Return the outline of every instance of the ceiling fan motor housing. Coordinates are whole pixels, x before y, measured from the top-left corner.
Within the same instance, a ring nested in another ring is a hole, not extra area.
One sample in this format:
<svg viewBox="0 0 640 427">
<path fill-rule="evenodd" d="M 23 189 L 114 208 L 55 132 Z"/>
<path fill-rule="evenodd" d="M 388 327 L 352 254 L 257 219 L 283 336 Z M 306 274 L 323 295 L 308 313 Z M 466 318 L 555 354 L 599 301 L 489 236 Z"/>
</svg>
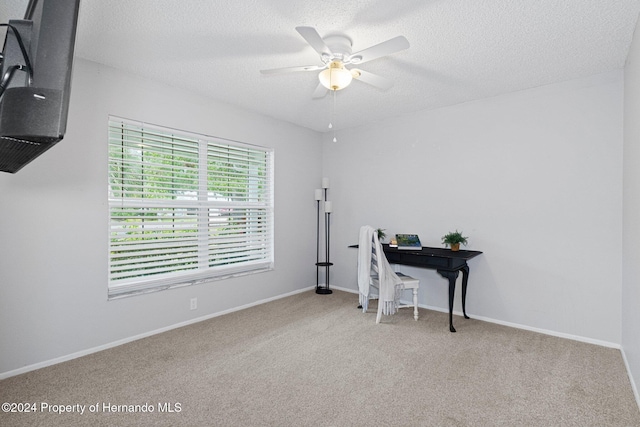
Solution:
<svg viewBox="0 0 640 427">
<path fill-rule="evenodd" d="M 325 36 L 323 39 L 326 45 L 331 51 L 331 55 L 323 55 L 322 59 L 326 64 L 334 60 L 338 60 L 343 62 L 348 61 L 350 56 L 352 52 L 352 41 L 349 37 L 342 35 L 331 35 L 329 36 Z"/>
</svg>

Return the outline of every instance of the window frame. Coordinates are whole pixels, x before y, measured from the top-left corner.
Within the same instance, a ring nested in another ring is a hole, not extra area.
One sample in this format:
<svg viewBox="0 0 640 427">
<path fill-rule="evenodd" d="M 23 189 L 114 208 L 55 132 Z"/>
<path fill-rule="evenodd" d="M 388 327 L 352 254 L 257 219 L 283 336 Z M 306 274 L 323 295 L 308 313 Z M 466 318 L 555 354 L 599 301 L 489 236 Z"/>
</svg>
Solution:
<svg viewBox="0 0 640 427">
<path fill-rule="evenodd" d="M 108 206 L 109 214 L 108 259 L 108 299 L 112 299 L 273 270 L 274 266 L 274 149 L 108 115 Z M 120 148 L 120 158 L 115 158 Z"/>
</svg>

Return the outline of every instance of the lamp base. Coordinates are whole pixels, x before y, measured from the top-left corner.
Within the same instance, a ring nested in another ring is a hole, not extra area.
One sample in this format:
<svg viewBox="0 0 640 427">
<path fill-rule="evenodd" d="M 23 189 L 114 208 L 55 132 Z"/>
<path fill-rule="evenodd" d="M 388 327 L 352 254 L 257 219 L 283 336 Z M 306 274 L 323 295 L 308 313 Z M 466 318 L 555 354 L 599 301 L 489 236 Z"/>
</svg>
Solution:
<svg viewBox="0 0 640 427">
<path fill-rule="evenodd" d="M 316 293 L 319 294 L 324 295 L 331 294 L 334 292 L 330 289 L 324 288 L 317 287 L 319 288 L 316 288 Z"/>
</svg>

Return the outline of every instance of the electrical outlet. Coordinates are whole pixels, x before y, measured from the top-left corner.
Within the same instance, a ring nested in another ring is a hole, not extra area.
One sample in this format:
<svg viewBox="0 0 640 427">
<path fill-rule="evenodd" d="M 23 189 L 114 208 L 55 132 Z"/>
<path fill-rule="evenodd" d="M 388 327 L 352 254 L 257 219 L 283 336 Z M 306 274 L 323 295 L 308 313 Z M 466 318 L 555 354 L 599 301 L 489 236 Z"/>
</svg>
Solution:
<svg viewBox="0 0 640 427">
<path fill-rule="evenodd" d="M 190 310 L 196 310 L 197 308 L 197 298 L 191 298 L 190 303 Z"/>
</svg>

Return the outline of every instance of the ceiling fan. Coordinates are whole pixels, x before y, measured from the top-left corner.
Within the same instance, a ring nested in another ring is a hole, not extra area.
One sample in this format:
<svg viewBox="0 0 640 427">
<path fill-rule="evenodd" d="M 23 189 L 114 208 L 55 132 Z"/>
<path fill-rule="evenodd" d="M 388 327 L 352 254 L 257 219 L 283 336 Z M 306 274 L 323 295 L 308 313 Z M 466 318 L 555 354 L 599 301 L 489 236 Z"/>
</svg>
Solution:
<svg viewBox="0 0 640 427">
<path fill-rule="evenodd" d="M 393 82 L 387 78 L 356 68 L 347 69 L 346 66 L 357 65 L 410 48 L 409 41 L 403 36 L 399 36 L 352 54 L 352 40 L 344 35 L 330 35 L 322 38 L 314 27 L 299 26 L 295 29 L 319 55 L 322 64 L 318 65 L 300 66 L 261 70 L 261 74 L 276 74 L 301 71 L 321 71 L 318 75 L 320 82 L 313 94 L 312 98 L 320 98 L 326 95 L 328 90 L 338 91 L 344 88 L 350 84 L 353 78 L 383 90 L 388 89 L 393 86 Z"/>
</svg>

